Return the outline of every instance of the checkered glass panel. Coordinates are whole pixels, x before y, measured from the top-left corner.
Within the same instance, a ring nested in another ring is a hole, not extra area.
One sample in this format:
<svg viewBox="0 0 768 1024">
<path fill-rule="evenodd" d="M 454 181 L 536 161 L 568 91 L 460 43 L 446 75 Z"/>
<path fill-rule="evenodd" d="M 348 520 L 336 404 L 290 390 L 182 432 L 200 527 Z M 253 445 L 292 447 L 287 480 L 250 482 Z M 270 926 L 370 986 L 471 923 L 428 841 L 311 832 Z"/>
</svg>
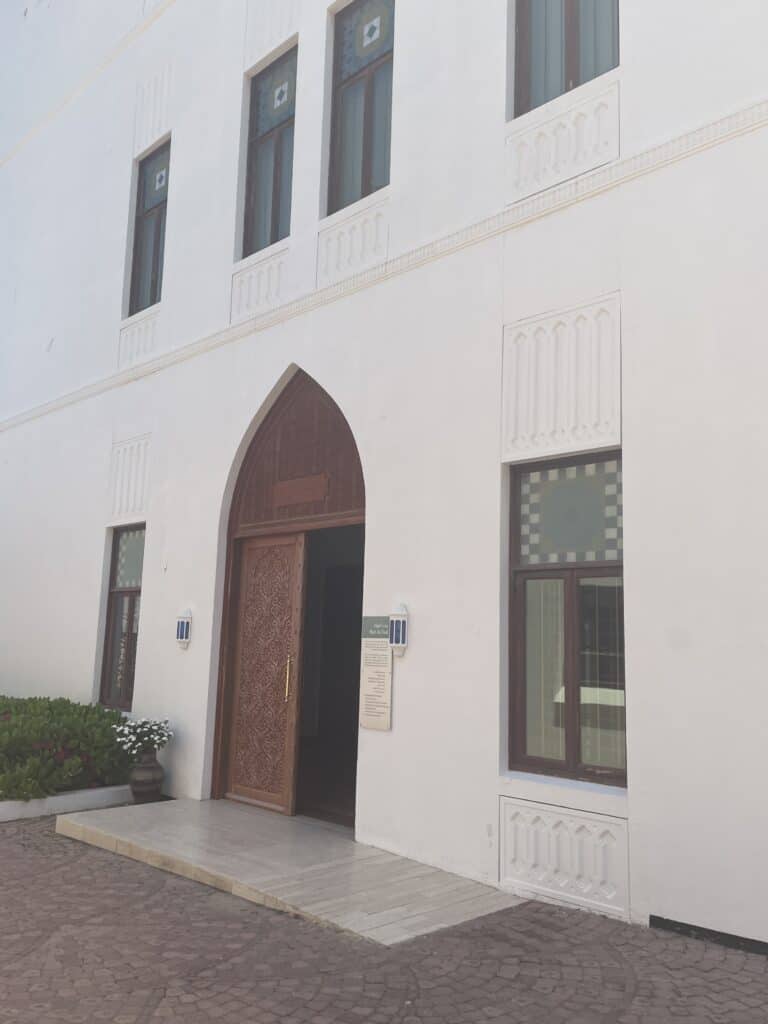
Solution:
<svg viewBox="0 0 768 1024">
<path fill-rule="evenodd" d="M 141 587 L 144 551 L 144 541 L 145 531 L 143 527 L 121 531 L 118 540 L 116 558 L 115 581 L 114 585 L 115 589 L 136 589 Z"/>
<path fill-rule="evenodd" d="M 576 465 L 567 465 L 524 473 L 521 480 L 520 509 L 521 563 L 529 565 L 538 565 L 614 561 L 621 560 L 623 547 L 622 486 L 621 460 L 612 460 Z"/>
</svg>

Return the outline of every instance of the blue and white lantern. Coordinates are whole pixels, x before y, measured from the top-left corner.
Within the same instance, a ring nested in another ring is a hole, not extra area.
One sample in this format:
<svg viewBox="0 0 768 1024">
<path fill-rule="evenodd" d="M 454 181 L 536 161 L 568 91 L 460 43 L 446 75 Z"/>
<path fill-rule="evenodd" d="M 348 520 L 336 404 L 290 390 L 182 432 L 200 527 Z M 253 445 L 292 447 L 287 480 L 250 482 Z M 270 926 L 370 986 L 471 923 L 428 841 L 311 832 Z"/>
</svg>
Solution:
<svg viewBox="0 0 768 1024">
<path fill-rule="evenodd" d="M 176 634 L 176 640 L 180 647 L 185 648 L 189 646 L 191 634 L 191 626 L 192 616 L 191 612 L 188 608 L 177 617 Z"/>
<path fill-rule="evenodd" d="M 389 631 L 389 643 L 394 654 L 401 655 L 404 653 L 408 642 L 408 613 L 407 609 L 404 605 L 400 605 L 397 611 L 390 616 Z"/>
</svg>

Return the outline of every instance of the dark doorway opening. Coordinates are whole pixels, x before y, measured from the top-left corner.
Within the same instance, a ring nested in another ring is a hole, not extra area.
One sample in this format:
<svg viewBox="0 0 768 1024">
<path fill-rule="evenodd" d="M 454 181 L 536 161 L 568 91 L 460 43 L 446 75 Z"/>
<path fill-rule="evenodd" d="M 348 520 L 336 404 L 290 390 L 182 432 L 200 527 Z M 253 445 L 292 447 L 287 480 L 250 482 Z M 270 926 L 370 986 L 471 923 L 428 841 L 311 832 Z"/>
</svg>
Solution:
<svg viewBox="0 0 768 1024">
<path fill-rule="evenodd" d="M 301 691 L 296 812 L 349 826 L 354 824 L 357 754 L 364 539 L 364 526 L 358 525 L 308 532 Z"/>
</svg>

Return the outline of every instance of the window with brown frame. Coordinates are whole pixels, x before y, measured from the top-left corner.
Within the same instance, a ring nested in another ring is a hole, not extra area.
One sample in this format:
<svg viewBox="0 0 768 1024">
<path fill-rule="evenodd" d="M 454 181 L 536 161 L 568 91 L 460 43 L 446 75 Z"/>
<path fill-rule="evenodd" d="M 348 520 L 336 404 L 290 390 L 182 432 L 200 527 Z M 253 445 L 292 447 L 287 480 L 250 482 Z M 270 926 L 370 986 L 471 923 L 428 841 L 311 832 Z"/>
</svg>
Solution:
<svg viewBox="0 0 768 1024">
<path fill-rule="evenodd" d="M 162 291 L 167 200 L 169 179 L 170 142 L 167 142 L 139 163 L 129 313 L 132 315 L 159 302 Z"/>
<path fill-rule="evenodd" d="M 515 22 L 515 82 L 514 115 L 519 116 L 616 67 L 619 63 L 618 0 L 514 0 Z"/>
<path fill-rule="evenodd" d="M 336 15 L 334 29 L 333 109 L 328 213 L 333 213 L 389 184 L 392 96 L 392 70 L 394 27 L 394 0 L 356 0 Z"/>
<path fill-rule="evenodd" d="M 622 554 L 622 467 L 619 453 L 518 467 L 512 477 L 510 671 L 510 768 L 626 785 L 624 636 Z"/>
<path fill-rule="evenodd" d="M 295 107 L 298 49 L 295 47 L 253 78 L 251 88 L 243 245 L 243 258 L 289 236 L 290 231 Z"/>
<path fill-rule="evenodd" d="M 104 656 L 100 699 L 102 704 L 128 711 L 132 705 L 137 640 L 139 620 L 145 532 L 144 524 L 115 529 L 112 547 Z"/>
</svg>

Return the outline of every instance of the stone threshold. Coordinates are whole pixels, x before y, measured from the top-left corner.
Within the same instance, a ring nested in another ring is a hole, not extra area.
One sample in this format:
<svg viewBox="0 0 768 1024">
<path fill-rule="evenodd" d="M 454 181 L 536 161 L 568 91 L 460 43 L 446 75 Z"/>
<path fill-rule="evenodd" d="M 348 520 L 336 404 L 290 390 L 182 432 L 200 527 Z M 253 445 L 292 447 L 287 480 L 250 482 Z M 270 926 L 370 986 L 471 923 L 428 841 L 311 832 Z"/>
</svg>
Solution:
<svg viewBox="0 0 768 1024">
<path fill-rule="evenodd" d="M 521 904 L 523 900 L 493 887 L 355 842 L 351 830 L 306 818 L 290 817 L 228 801 L 179 800 L 62 815 L 57 818 L 56 833 L 204 884 L 274 910 L 288 912 L 319 923 L 332 925 L 387 946 Z"/>
</svg>

